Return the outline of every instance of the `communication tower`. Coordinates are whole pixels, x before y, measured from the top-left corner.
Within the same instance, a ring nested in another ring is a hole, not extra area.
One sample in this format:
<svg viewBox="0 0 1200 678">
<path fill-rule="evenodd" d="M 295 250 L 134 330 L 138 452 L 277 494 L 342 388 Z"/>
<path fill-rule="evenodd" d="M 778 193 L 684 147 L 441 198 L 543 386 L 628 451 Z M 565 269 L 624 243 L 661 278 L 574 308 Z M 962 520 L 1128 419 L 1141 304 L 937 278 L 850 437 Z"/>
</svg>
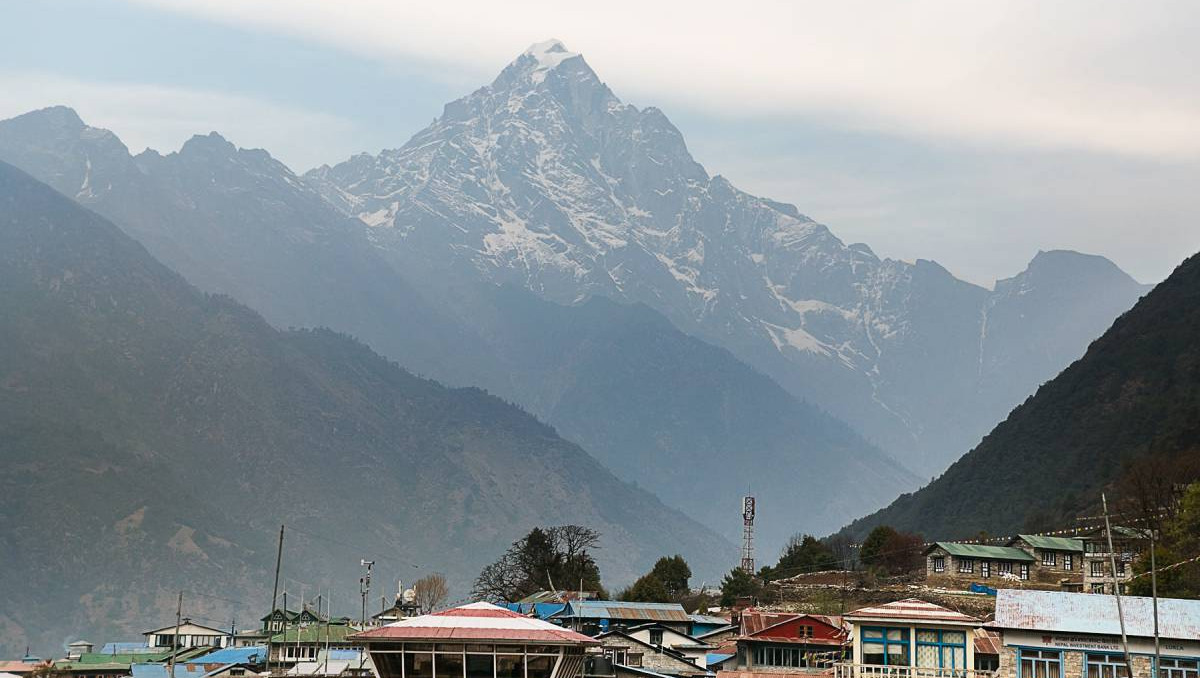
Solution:
<svg viewBox="0 0 1200 678">
<path fill-rule="evenodd" d="M 755 497 L 746 495 L 743 499 L 743 540 L 741 558 L 741 569 L 748 574 L 754 575 L 755 568 L 753 538 L 755 511 Z"/>
</svg>

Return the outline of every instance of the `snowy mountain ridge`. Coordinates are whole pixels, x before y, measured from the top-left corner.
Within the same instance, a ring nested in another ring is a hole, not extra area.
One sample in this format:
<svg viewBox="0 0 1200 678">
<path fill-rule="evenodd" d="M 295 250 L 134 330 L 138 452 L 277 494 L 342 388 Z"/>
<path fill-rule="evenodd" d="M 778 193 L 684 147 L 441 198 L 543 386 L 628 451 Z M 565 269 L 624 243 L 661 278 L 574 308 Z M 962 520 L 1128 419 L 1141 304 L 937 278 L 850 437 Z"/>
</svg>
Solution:
<svg viewBox="0 0 1200 678">
<path fill-rule="evenodd" d="M 983 369 L 985 311 L 993 292 L 957 279 L 935 262 L 880 259 L 865 245 L 848 246 L 795 207 L 746 194 L 719 175 L 712 176 L 691 157 L 681 134 L 659 109 L 622 103 L 586 63 L 557 40 L 531 46 L 504 69 L 491 84 L 446 105 L 442 115 L 402 147 L 315 170 L 304 176 L 328 199 L 369 226 L 373 242 L 407 270 L 521 285 L 555 302 L 576 303 L 594 294 L 647 304 L 668 316 L 679 328 L 727 348 L 795 393 L 847 420 L 920 472 L 936 472 L 1053 372 L 1018 385 L 981 383 L 983 377 L 1007 378 Z M 1060 369 L 1139 295 L 1142 288 L 1126 276 L 1112 309 L 1104 309 L 1096 333 L 1078 339 L 1053 369 Z M 981 413 L 977 406 L 997 388 L 1003 393 Z"/>
</svg>

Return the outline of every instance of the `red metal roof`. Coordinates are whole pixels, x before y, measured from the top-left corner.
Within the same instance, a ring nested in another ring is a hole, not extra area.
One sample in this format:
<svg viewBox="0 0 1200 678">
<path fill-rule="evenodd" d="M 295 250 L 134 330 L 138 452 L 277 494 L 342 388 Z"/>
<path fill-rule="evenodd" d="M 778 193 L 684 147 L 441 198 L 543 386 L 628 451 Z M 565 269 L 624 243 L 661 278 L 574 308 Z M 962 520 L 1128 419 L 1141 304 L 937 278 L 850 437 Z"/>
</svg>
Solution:
<svg viewBox="0 0 1200 678">
<path fill-rule="evenodd" d="M 401 620 L 395 623 L 349 636 L 352 640 L 375 641 L 422 640 L 444 640 L 521 642 L 580 645 L 598 643 L 594 639 L 547 622 L 519 614 L 488 603 L 473 603 L 437 613 Z"/>
</svg>

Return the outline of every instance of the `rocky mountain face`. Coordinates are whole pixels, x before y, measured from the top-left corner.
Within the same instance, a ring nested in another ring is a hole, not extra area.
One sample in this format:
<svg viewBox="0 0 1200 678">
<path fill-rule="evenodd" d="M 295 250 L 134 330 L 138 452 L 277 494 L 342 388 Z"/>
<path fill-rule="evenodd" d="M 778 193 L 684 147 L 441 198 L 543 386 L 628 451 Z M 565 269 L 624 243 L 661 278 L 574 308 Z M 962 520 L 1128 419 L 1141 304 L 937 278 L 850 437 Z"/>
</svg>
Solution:
<svg viewBox="0 0 1200 678">
<path fill-rule="evenodd" d="M 55 106 L 0 122 L 0 157 L 109 219 L 148 248 L 151 253 L 205 292 L 227 294 L 256 310 L 277 327 L 330 327 L 365 338 L 401 337 L 406 368 L 428 374 L 435 365 L 441 377 L 459 384 L 471 383 L 467 376 L 479 372 L 477 341 L 465 328 L 446 318 L 385 261 L 366 238 L 361 224 L 336 210 L 281 163 L 262 150 L 239 149 L 215 133 L 193 137 L 178 152 L 163 155 L 151 150 L 134 157 L 113 132 L 88 126 L 69 108 Z M 396 357 L 385 344 L 378 349 Z"/>
<path fill-rule="evenodd" d="M 415 279 L 479 279 L 519 285 L 553 301 L 571 304 L 595 295 L 643 303 L 665 314 L 679 329 L 719 345 L 777 381 L 795 396 L 817 404 L 847 421 L 919 473 L 936 473 L 1042 382 L 1082 353 L 1090 339 L 1146 290 L 1100 258 L 1081 257 L 1054 273 L 1068 252 L 1046 258 L 1047 272 L 1033 277 L 1033 268 L 994 292 L 957 279 L 935 262 L 880 259 L 866 245 L 847 245 L 793 206 L 749 195 L 719 176 L 711 176 L 690 155 L 680 133 L 660 110 L 623 104 L 578 54 L 551 40 L 528 49 L 488 85 L 446 106 L 442 115 L 402 147 L 313 170 L 304 177 L 331 202 L 369 226 L 372 241 Z M 1026 369 L 1010 370 L 1003 366 L 1030 354 L 1039 359 Z M 1066 306 L 1076 322 L 1066 327 L 1055 312 Z"/>
<path fill-rule="evenodd" d="M 266 152 L 238 149 L 215 134 L 195 137 L 176 153 L 164 155 L 149 151 L 133 159 L 113 134 L 86 126 L 70 109 L 53 108 L 0 122 L 0 153 L 109 218 L 206 291 L 226 294 L 249 302 L 276 326 L 325 326 L 352 334 L 406 367 L 449 384 L 478 386 L 519 404 L 585 448 L 621 478 L 651 489 L 664 500 L 736 540 L 741 534 L 736 502 L 749 486 L 764 508 L 759 533 L 761 547 L 772 553 L 796 530 L 829 531 L 919 485 L 919 480 L 840 421 L 803 402 L 727 352 L 679 331 L 656 310 L 596 298 L 571 308 L 536 296 L 524 286 L 415 271 L 405 262 L 391 262 L 369 242 L 366 226 L 341 214 Z M 98 190 L 80 195 L 77 190 L 90 168 Z M 419 293 L 409 279 L 425 282 Z M 119 174 L 97 168 L 125 167 Z"/>
<path fill-rule="evenodd" d="M 662 554 L 679 552 L 711 578 L 736 555 L 731 544 L 643 491 L 620 481 L 584 452 L 523 411 L 477 389 L 452 389 L 410 374 L 345 336 L 326 330 L 279 331 L 228 297 L 204 295 L 162 265 L 117 227 L 12 167 L 0 162 L 0 413 L 0 547 L 6 555 L 0 578 L 0 653 L 54 647 L 83 630 L 111 638 L 135 637 L 148 625 L 173 617 L 175 592 L 185 588 L 186 615 L 220 621 L 256 619 L 267 604 L 278 524 L 293 527 L 285 546 L 285 585 L 296 596 L 299 584 L 331 590 L 336 609 L 357 610 L 358 558 L 378 558 L 377 576 L 385 581 L 440 570 L 462 591 L 481 567 L 533 524 L 580 523 L 604 533 L 598 559 L 606 579 L 628 582 Z"/>
<path fill-rule="evenodd" d="M 927 487 L 901 497 L 885 509 L 853 523 L 845 531 L 859 538 L 880 523 L 921 532 L 930 540 L 976 536 L 981 530 L 1000 535 L 1064 524 L 1083 512 L 1094 515 L 1103 489 L 1126 474 L 1130 464 L 1153 457 L 1165 469 L 1180 459 L 1196 459 L 1200 454 L 1200 308 L 1200 255 L 1193 255 L 1121 317 L 1090 346 L 1085 354 L 1018 407 L 973 449 Z"/>
</svg>

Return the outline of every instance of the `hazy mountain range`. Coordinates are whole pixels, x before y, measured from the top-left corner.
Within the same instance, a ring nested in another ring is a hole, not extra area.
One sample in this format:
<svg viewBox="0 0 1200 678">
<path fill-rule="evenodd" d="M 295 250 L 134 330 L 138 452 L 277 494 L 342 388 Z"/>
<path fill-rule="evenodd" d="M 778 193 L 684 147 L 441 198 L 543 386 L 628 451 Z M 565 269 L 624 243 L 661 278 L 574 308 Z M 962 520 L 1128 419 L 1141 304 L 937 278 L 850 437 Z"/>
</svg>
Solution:
<svg viewBox="0 0 1200 678">
<path fill-rule="evenodd" d="M 1151 457 L 1159 460 L 1154 468 L 1166 470 L 1175 459 L 1200 458 L 1200 309 L 1200 255 L 1193 255 L 1113 324 L 1079 359 L 1017 408 L 976 447 L 925 488 L 900 498 L 887 508 L 852 524 L 847 532 L 860 537 L 879 523 L 921 532 L 932 538 L 969 538 L 983 531 L 1001 535 L 1024 529 L 1046 529 L 1062 525 L 1079 515 L 1097 515 L 1101 492 L 1128 472 L 1129 465 Z"/>
<path fill-rule="evenodd" d="M 734 548 L 710 530 L 618 479 L 578 447 L 523 411 L 477 389 L 451 389 L 413 375 L 343 335 L 326 330 L 276 331 L 257 314 L 227 297 L 204 295 L 157 261 L 118 228 L 8 165 L 0 163 L 0 452 L 0 547 L 6 555 L 0 578 L 0 650 L 10 656 L 27 646 L 57 649 L 61 639 L 86 631 L 104 638 L 131 639 L 170 616 L 176 590 L 187 590 L 189 616 L 253 622 L 268 604 L 278 524 L 292 525 L 284 559 L 294 601 L 300 585 L 328 587 L 343 611 L 355 610 L 359 557 L 379 558 L 380 591 L 391 593 L 396 580 L 442 570 L 459 590 L 531 525 L 576 523 L 592 526 L 604 535 L 597 559 L 610 581 L 629 581 L 664 553 L 684 553 L 698 571 L 712 577 L 737 555 Z"/>
<path fill-rule="evenodd" d="M 959 280 L 933 261 L 911 263 L 877 258 L 866 244 L 848 245 L 793 206 L 745 194 L 719 175 L 712 176 L 690 156 L 682 136 L 660 110 L 623 104 L 583 60 L 555 40 L 532 46 L 487 86 L 445 106 L 442 116 L 400 148 L 361 156 L 304 175 L 332 202 L 370 227 L 371 240 L 415 280 L 482 279 L 519 285 L 551 300 L 570 304 L 595 295 L 645 304 L 665 314 L 679 329 L 725 348 L 793 393 L 841 417 L 919 474 L 938 473 L 1034 389 L 1073 359 L 1146 289 L 1104 259 L 1063 252 L 1037 258 L 1028 270 L 990 290 Z"/>
<path fill-rule="evenodd" d="M 315 521 L 319 529 L 452 570 L 460 589 L 476 568 L 529 525 L 580 521 L 606 533 L 602 570 L 609 581 L 626 582 L 659 550 L 683 552 L 705 574 L 733 566 L 739 497 L 747 488 L 760 499 L 760 555 L 768 560 L 793 531 L 827 532 L 880 507 L 940 471 L 1071 360 L 1147 290 L 1106 259 L 1065 251 L 1040 252 L 1024 271 L 989 290 L 956 278 L 935 262 L 880 259 L 864 244 L 847 245 L 795 207 L 744 193 L 699 165 L 662 111 L 623 104 L 579 56 L 554 40 L 527 49 L 490 84 L 448 105 L 432 125 L 399 147 L 297 175 L 263 150 L 240 149 L 216 133 L 195 136 L 177 152 L 132 154 L 114 133 L 89 126 L 70 108 L 53 107 L 0 122 L 0 157 L 105 219 L 77 208 L 8 167 L 5 171 L 6 313 L 0 416 L 8 430 L 0 463 L 12 470 L 0 537 L 27 554 L 10 575 L 34 577 L 28 591 L 12 591 L 11 609 L 23 610 L 55 580 L 30 573 L 42 559 L 55 559 L 81 583 L 53 594 L 91 623 L 111 615 L 119 622 L 167 606 L 177 578 L 141 595 L 126 593 L 129 573 L 230 581 L 248 593 L 267 564 L 271 532 L 287 516 Z M 44 639 L 85 619 L 0 619 L 0 632 L 11 644 L 33 629 Z M 110 567 L 88 569 L 80 550 L 99 533 L 121 548 Z M 355 557 L 322 570 L 348 581 Z M 321 558 L 345 557 L 345 549 L 313 543 Z M 55 512 L 37 512 L 44 496 L 63 497 Z"/>
</svg>

